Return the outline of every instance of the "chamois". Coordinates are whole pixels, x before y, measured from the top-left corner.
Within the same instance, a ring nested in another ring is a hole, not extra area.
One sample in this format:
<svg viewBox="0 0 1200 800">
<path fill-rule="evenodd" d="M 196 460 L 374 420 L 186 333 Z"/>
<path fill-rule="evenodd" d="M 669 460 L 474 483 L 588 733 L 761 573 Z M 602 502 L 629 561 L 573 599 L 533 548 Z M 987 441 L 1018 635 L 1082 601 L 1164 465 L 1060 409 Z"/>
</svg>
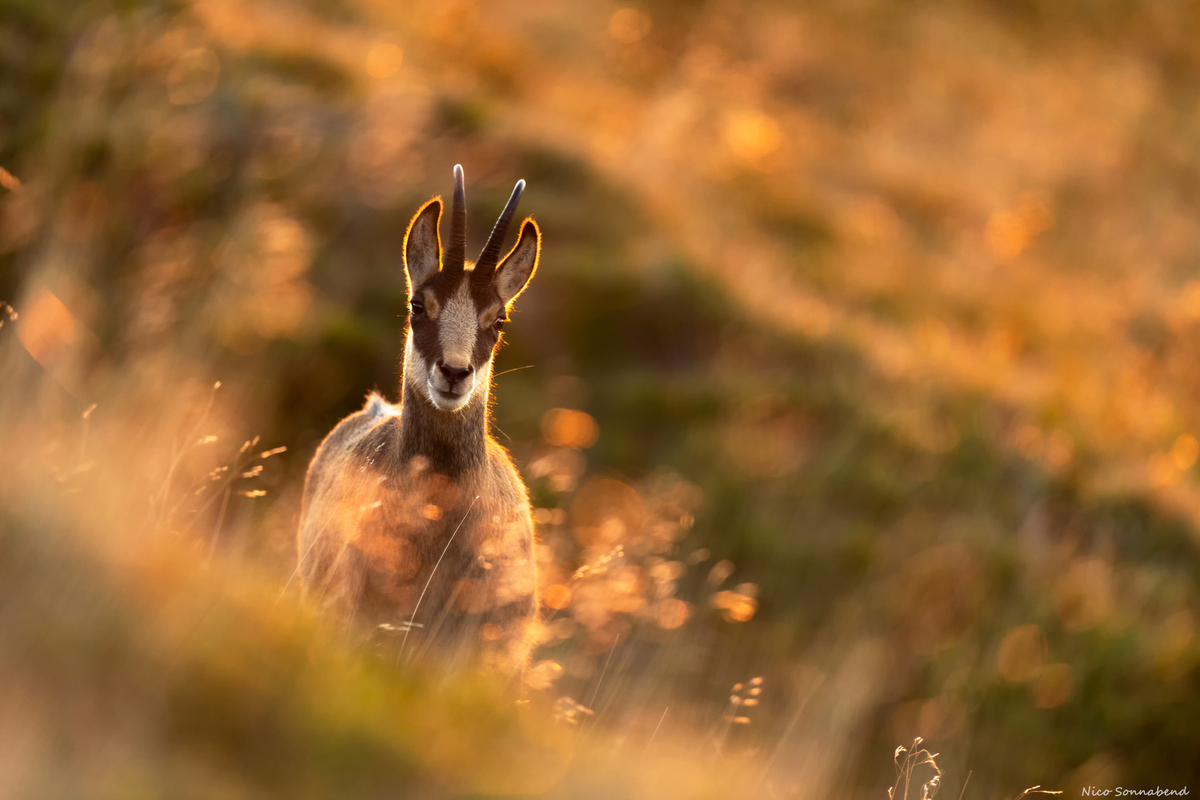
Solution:
<svg viewBox="0 0 1200 800">
<path fill-rule="evenodd" d="M 443 204 L 439 196 L 425 203 L 411 220 L 402 246 L 410 302 L 399 407 L 372 391 L 363 409 L 342 420 L 320 444 L 306 475 L 298 537 L 299 570 L 306 595 L 351 623 L 389 627 L 400 632 L 402 655 L 433 651 L 451 665 L 483 664 L 512 673 L 523 668 L 529 654 L 531 629 L 538 611 L 532 523 L 527 491 L 507 452 L 489 435 L 489 395 L 493 357 L 510 307 L 536 271 L 540 253 L 540 231 L 531 217 L 523 221 L 516 246 L 501 260 L 501 248 L 526 182 L 519 181 L 474 266 L 465 261 L 465 196 L 462 167 L 456 165 L 449 243 L 443 255 L 439 227 Z"/>
</svg>

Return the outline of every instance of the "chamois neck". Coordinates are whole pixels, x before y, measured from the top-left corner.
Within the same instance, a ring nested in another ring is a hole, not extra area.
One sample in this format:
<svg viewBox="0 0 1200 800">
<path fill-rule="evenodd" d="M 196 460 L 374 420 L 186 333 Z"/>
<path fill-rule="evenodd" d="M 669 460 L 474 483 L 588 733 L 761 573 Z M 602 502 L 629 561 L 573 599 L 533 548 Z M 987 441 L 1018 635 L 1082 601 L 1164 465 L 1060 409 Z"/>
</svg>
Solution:
<svg viewBox="0 0 1200 800">
<path fill-rule="evenodd" d="M 400 449 L 403 462 L 418 455 L 428 459 L 430 468 L 435 472 L 452 478 L 482 467 L 486 459 L 486 442 L 489 427 L 488 402 L 489 387 L 483 387 L 462 410 L 449 412 L 437 409 L 419 389 L 409 384 L 406 378 L 402 385 L 400 428 Z"/>
</svg>

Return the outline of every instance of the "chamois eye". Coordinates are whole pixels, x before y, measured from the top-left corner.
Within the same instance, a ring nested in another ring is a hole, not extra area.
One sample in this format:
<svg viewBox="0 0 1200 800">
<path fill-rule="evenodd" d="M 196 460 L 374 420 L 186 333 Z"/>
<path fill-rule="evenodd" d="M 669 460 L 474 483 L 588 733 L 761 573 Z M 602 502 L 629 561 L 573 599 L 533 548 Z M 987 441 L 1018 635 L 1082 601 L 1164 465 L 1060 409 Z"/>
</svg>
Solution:
<svg viewBox="0 0 1200 800">
<path fill-rule="evenodd" d="M 503 330 L 504 325 L 507 320 L 502 318 L 499 318 L 493 323 L 492 327 L 498 332 Z"/>
<path fill-rule="evenodd" d="M 422 316 L 425 312 L 424 304 L 418 300 L 412 300 L 410 304 L 412 316 Z"/>
</svg>

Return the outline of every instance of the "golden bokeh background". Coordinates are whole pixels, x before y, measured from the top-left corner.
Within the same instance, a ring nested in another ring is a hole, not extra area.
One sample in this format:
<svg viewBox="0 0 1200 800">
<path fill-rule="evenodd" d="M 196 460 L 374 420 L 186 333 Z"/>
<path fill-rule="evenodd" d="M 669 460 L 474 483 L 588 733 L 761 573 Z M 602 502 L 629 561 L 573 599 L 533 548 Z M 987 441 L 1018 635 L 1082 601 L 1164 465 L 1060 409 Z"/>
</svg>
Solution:
<svg viewBox="0 0 1200 800">
<path fill-rule="evenodd" d="M 883 797 L 902 767 L 916 797 L 932 768 L 894 750 L 920 736 L 937 758 L 943 793 L 1013 799 L 1025 789 L 1196 787 L 1200 707 L 1200 377 L 1200 8 L 1182 0 L 1137 4 L 1113 0 L 730 2 L 235 0 L 52 3 L 0 0 L 0 742 L 0 795 L 98 797 L 425 796 L 543 791 L 552 797 Z M 399 247 L 410 215 L 431 195 L 448 194 L 455 162 L 466 168 L 470 246 L 478 248 L 517 178 L 546 239 L 538 275 L 518 303 L 496 363 L 495 428 L 532 490 L 544 611 L 539 644 L 518 701 L 476 676 L 394 668 L 396 627 L 359 640 L 311 615 L 296 587 L 294 538 L 303 473 L 320 438 L 374 387 L 397 399 L 405 294 Z"/>
</svg>

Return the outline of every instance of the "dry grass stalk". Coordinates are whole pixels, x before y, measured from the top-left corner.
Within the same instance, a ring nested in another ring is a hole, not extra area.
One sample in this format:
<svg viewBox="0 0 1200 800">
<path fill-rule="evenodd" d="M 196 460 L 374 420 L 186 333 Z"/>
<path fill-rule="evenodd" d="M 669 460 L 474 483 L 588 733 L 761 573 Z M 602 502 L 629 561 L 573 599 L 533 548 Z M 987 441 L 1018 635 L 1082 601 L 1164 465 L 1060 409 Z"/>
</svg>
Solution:
<svg viewBox="0 0 1200 800">
<path fill-rule="evenodd" d="M 913 779 L 913 774 L 918 767 L 928 766 L 935 774 L 921 785 L 921 800 L 932 800 L 940 788 L 942 772 L 936 763 L 937 754 L 920 747 L 923 739 L 917 736 L 910 747 L 898 746 L 894 754 L 897 775 L 896 784 L 888 789 L 889 800 L 907 800 L 909 789 Z M 903 784 L 903 792 L 897 796 L 897 791 Z"/>
</svg>

